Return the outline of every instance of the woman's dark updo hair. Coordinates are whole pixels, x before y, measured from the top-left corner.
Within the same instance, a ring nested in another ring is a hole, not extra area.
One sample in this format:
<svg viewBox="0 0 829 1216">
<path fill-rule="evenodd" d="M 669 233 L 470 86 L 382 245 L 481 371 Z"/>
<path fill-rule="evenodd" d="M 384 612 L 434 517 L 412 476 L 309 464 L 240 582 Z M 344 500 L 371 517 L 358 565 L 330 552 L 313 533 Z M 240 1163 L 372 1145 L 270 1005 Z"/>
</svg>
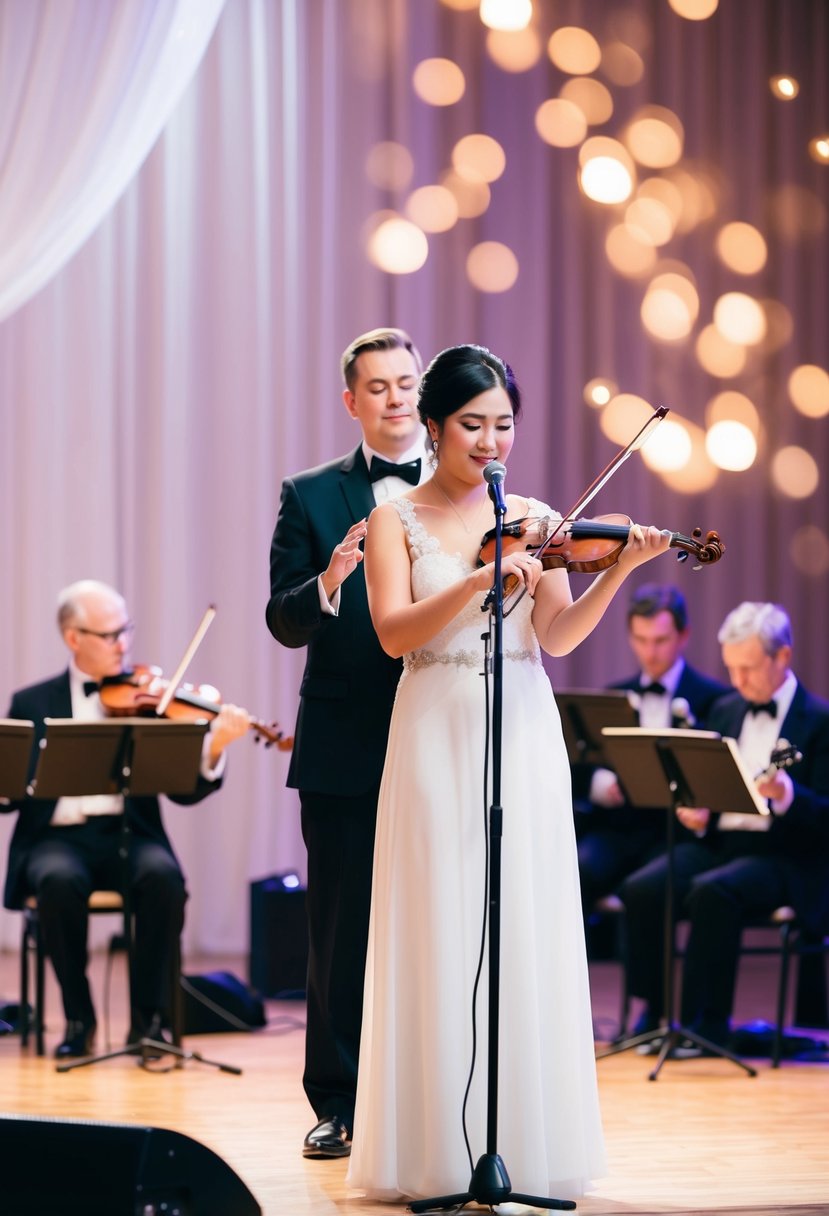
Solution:
<svg viewBox="0 0 829 1216">
<path fill-rule="evenodd" d="M 418 412 L 423 425 L 429 420 L 442 424 L 446 418 L 461 409 L 480 394 L 498 386 L 505 388 L 512 407 L 513 418 L 517 420 L 521 411 L 521 395 L 511 367 L 483 346 L 468 344 L 449 348 L 439 353 L 430 363 L 420 381 L 418 400 Z"/>
</svg>

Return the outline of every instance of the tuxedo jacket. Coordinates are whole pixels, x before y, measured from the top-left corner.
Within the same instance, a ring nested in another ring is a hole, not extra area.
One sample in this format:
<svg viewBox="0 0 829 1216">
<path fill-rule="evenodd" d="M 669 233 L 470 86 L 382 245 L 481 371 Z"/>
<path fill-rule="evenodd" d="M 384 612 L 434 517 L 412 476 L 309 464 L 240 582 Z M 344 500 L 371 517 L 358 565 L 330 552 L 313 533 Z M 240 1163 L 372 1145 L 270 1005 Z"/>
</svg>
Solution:
<svg viewBox="0 0 829 1216">
<path fill-rule="evenodd" d="M 18 818 L 11 838 L 3 904 L 8 908 L 21 908 L 30 892 L 26 883 L 26 870 L 29 852 L 43 837 L 50 823 L 57 801 L 48 799 L 27 798 L 0 806 L 1 811 L 18 811 Z M 7 717 L 33 721 L 35 728 L 35 739 L 29 769 L 29 780 L 34 775 L 40 742 L 45 733 L 45 718 L 71 718 L 72 712 L 69 670 L 60 675 L 18 691 L 13 696 Z M 137 835 L 157 841 L 174 857 L 173 851 L 163 826 L 158 799 L 154 797 L 125 797 L 125 811 L 129 825 Z M 195 792 L 191 795 L 170 797 L 176 803 L 191 804 L 199 801 L 221 785 L 221 779 L 209 781 L 200 776 Z"/>
<path fill-rule="evenodd" d="M 781 736 L 797 747 L 803 758 L 788 770 L 794 785 L 794 801 L 785 815 L 772 815 L 769 833 L 776 855 L 784 864 L 794 896 L 794 907 L 805 929 L 818 934 L 829 933 L 829 703 L 811 694 L 798 682 L 792 704 L 781 726 Z M 705 727 L 738 740 L 748 705 L 740 693 L 732 692 L 716 702 L 704 723 Z M 716 818 L 709 832 L 716 832 L 718 827 Z"/>
<path fill-rule="evenodd" d="M 327 566 L 333 550 L 353 524 L 369 515 L 375 504 L 362 447 L 344 457 L 285 480 L 270 552 L 271 596 L 265 613 L 269 630 L 284 646 L 307 649 L 287 785 L 316 794 L 356 796 L 364 794 L 378 784 L 384 762 L 389 722 L 403 661 L 388 657 L 379 644 L 369 614 L 363 566 L 361 562 L 341 586 L 339 612 L 336 618 L 321 611 L 317 579 Z"/>
<path fill-rule="evenodd" d="M 698 724 L 702 723 L 714 703 L 729 691 L 727 686 L 702 674 L 685 663 L 673 698 L 684 698 L 688 703 L 691 713 Z M 577 765 L 574 769 L 574 796 L 585 799 L 589 796 L 589 789 L 594 767 L 587 765 Z M 613 683 L 609 687 L 616 690 L 640 691 L 640 677 L 638 673 L 626 679 Z M 623 822 L 622 808 L 616 808 L 613 812 L 616 821 L 620 827 Z M 684 722 L 674 720 L 671 726 L 685 726 Z M 652 812 L 645 807 L 645 816 L 651 816 Z M 638 821 L 640 816 L 628 816 Z"/>
</svg>

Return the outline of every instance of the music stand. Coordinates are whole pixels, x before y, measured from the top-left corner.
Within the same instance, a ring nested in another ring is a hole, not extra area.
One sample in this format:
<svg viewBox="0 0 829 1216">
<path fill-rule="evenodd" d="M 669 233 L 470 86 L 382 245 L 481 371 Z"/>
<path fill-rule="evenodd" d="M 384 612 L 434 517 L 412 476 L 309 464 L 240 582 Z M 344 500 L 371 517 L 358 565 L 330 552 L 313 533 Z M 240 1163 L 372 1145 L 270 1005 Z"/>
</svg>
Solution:
<svg viewBox="0 0 829 1216">
<path fill-rule="evenodd" d="M 0 799 L 17 800 L 25 796 L 27 787 L 27 779 L 34 736 L 34 723 L 26 720 L 8 719 L 0 719 Z"/>
<path fill-rule="evenodd" d="M 574 689 L 556 692 L 556 701 L 559 708 L 567 753 L 570 764 L 588 764 L 610 768 L 604 749 L 602 730 L 606 727 L 638 727 L 638 714 L 627 692 L 623 690 L 609 690 L 600 692 Z"/>
<path fill-rule="evenodd" d="M 661 1039 L 657 1062 L 648 1079 L 655 1080 L 674 1046 L 686 1038 L 710 1055 L 729 1059 L 754 1077 L 757 1072 L 733 1053 L 674 1021 L 674 884 L 673 859 L 677 807 L 707 807 L 712 811 L 769 815 L 768 806 L 757 792 L 751 775 L 743 763 L 735 740 L 710 731 L 677 729 L 605 728 L 603 733 L 607 755 L 631 804 L 644 807 L 665 806 L 667 818 L 666 851 L 667 860 L 664 920 L 663 1026 L 620 1041 L 597 1054 L 598 1059 Z"/>
<path fill-rule="evenodd" d="M 207 721 L 173 721 L 165 719 L 125 717 L 86 722 L 69 719 L 45 719 L 45 735 L 41 741 L 37 767 L 28 792 L 36 798 L 106 794 L 126 796 L 186 795 L 194 792 L 198 782 L 204 736 L 208 727 Z M 57 1064 L 58 1073 L 125 1055 L 140 1056 L 142 1065 L 162 1055 L 175 1056 L 178 1068 L 185 1059 L 195 1059 L 239 1075 L 239 1068 L 214 1061 L 159 1040 L 145 1038 L 112 1052 Z M 128 863 L 131 834 L 126 814 L 122 813 L 119 852 L 123 867 L 122 893 L 125 924 L 131 926 L 131 914 Z M 131 931 L 126 932 L 129 977 L 131 987 L 133 964 Z M 178 993 L 171 992 L 171 1001 L 177 1001 Z"/>
</svg>

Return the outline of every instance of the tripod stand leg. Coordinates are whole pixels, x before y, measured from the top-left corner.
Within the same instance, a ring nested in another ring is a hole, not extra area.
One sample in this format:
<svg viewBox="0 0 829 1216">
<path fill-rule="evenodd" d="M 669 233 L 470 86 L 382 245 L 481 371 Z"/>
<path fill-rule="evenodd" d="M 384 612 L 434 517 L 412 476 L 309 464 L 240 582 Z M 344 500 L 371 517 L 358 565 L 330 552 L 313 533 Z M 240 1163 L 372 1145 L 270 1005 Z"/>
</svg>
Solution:
<svg viewBox="0 0 829 1216">
<path fill-rule="evenodd" d="M 149 1061 L 168 1056 L 174 1057 L 177 1063 L 191 1060 L 210 1065 L 233 1075 L 242 1075 L 242 1070 L 238 1067 L 209 1059 L 194 1051 L 186 1051 L 179 1047 L 163 1042 L 145 1038 L 118 1050 L 73 1061 L 59 1063 L 56 1067 L 56 1072 L 65 1072 L 112 1059 L 132 1056 L 140 1057 L 139 1063 L 146 1068 Z"/>
</svg>

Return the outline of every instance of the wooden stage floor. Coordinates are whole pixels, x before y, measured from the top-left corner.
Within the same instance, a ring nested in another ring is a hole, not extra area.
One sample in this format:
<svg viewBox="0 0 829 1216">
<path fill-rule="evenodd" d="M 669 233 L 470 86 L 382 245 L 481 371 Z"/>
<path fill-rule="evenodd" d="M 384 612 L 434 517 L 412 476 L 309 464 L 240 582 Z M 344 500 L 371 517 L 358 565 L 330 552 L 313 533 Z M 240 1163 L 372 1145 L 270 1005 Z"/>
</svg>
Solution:
<svg viewBox="0 0 829 1216">
<path fill-rule="evenodd" d="M 667 1061 L 655 1083 L 647 1079 L 653 1061 L 630 1052 L 598 1062 L 601 1098 L 611 1172 L 576 1209 L 585 1216 L 638 1216 L 642 1214 L 732 1213 L 736 1216 L 829 1212 L 829 1055 L 815 1063 L 787 1062 L 773 1071 L 767 1059 L 757 1060 L 758 1076 L 752 1079 L 727 1060 Z M 207 1146 L 227 1162 L 253 1192 L 265 1216 L 365 1216 L 404 1210 L 403 1205 L 372 1204 L 345 1194 L 345 1161 L 303 1161 L 300 1151 L 302 1138 L 313 1120 L 301 1088 L 305 1006 L 299 1001 L 268 1002 L 269 1026 L 250 1034 L 226 1033 L 187 1037 L 184 1048 L 243 1069 L 242 1076 L 229 1075 L 196 1060 L 161 1076 L 140 1067 L 129 1057 L 58 1075 L 51 1057 L 39 1059 L 12 1034 L 0 1039 L 0 1113 L 133 1124 L 173 1129 Z M 744 959 L 737 1008 L 738 1021 L 771 1016 L 774 1000 L 774 959 Z M 609 962 L 591 966 L 596 1029 L 612 1026 L 617 1009 L 618 969 Z M 125 984 L 118 959 L 111 985 L 111 1023 L 114 1046 L 120 1045 L 126 1030 Z M 244 959 L 187 960 L 186 974 L 226 969 L 243 979 L 246 972 Z M 17 957 L 0 954 L 0 996 L 17 999 Z M 50 976 L 48 1049 L 53 1049 L 63 1028 L 57 993 Z M 94 955 L 91 972 L 102 1022 L 104 957 Z M 105 1027 L 99 1024 L 98 1051 L 104 1048 Z"/>
</svg>

